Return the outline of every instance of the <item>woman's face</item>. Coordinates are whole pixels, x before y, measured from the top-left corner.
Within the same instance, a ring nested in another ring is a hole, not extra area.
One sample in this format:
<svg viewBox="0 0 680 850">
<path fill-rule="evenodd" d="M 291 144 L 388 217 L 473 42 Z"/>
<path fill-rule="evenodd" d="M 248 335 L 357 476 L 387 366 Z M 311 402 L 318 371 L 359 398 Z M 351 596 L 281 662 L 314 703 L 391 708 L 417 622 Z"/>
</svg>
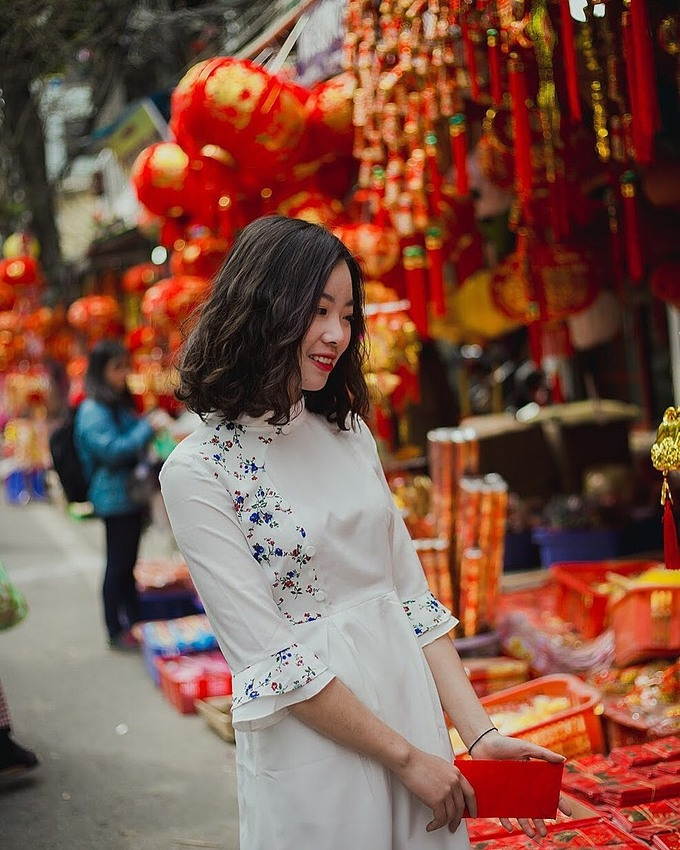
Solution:
<svg viewBox="0 0 680 850">
<path fill-rule="evenodd" d="M 321 295 L 313 320 L 302 341 L 300 351 L 300 365 L 303 390 L 317 391 L 323 388 L 337 361 L 349 345 L 354 306 L 351 275 L 346 263 L 342 261 L 335 266 L 328 279 Z"/>
<path fill-rule="evenodd" d="M 126 388 L 127 377 L 130 371 L 130 366 L 128 358 L 123 355 L 111 358 L 106 364 L 103 371 L 103 377 L 106 384 L 118 393 L 123 393 Z"/>
</svg>

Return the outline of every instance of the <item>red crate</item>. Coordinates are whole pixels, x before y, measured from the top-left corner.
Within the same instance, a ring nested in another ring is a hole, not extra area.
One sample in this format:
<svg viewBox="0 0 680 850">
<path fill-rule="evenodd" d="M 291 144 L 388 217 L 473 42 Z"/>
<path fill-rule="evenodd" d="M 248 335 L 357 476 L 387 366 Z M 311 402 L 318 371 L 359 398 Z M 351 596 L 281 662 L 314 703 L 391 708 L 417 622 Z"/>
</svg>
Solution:
<svg viewBox="0 0 680 850">
<path fill-rule="evenodd" d="M 528 740 L 571 758 L 604 752 L 604 742 L 600 715 L 601 709 L 599 692 L 571 674 L 545 676 L 480 699 L 493 721 L 495 715 L 517 709 L 532 702 L 537 697 L 565 697 L 569 707 L 552 715 L 546 720 L 507 733 L 513 737 Z M 455 736 L 451 737 L 457 755 Z"/>
<path fill-rule="evenodd" d="M 167 700 L 182 714 L 196 713 L 195 701 L 216 696 L 226 696 L 232 694 L 232 677 L 227 665 L 219 652 L 196 653 L 190 656 L 180 656 L 167 658 L 158 657 L 154 660 L 159 673 L 160 687 Z"/>
<path fill-rule="evenodd" d="M 598 586 L 606 582 L 607 573 L 616 573 L 625 577 L 637 575 L 659 565 L 659 561 L 641 560 L 606 560 L 587 562 L 562 562 L 552 565 L 550 569 L 556 588 L 556 614 L 564 620 L 573 624 L 584 638 L 593 638 L 600 634 L 607 628 L 610 604 L 610 595 L 598 590 Z"/>
<path fill-rule="evenodd" d="M 611 608 L 611 620 L 615 642 L 615 662 L 617 666 L 626 666 L 657 658 L 677 658 L 680 654 L 680 587 L 665 585 L 644 585 L 629 589 Z"/>
</svg>

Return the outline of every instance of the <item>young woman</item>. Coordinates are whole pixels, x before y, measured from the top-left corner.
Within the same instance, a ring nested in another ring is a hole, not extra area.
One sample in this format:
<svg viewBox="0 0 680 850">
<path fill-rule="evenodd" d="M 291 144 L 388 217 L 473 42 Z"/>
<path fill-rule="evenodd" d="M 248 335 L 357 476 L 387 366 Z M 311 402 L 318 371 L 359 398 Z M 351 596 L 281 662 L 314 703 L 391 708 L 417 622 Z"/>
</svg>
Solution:
<svg viewBox="0 0 680 850">
<path fill-rule="evenodd" d="M 96 344 L 90 354 L 85 382 L 86 399 L 78 407 L 75 424 L 75 443 L 89 482 L 89 498 L 97 515 L 104 519 L 106 538 L 106 565 L 102 591 L 105 622 L 110 646 L 115 649 L 135 648 L 136 642 L 129 628 L 139 620 L 139 602 L 133 572 L 137 557 L 146 510 L 146 506 L 134 502 L 127 493 L 127 481 L 142 452 L 166 419 L 162 413 L 145 419 L 136 414 L 127 384 L 130 367 L 127 351 L 118 340 L 103 340 Z"/>
<path fill-rule="evenodd" d="M 233 669 L 233 723 L 236 730 L 241 850 L 345 850 L 348 846 L 376 850 L 439 850 L 470 846 L 461 818 L 465 805 L 475 813 L 474 792 L 454 765 L 443 710 L 448 713 L 475 758 L 563 758 L 546 749 L 498 734 L 475 695 L 448 634 L 456 622 L 429 590 L 413 546 L 386 484 L 372 435 L 362 421 L 369 404 L 361 369 L 363 353 L 362 277 L 357 262 L 344 245 L 325 229 L 303 221 L 273 216 L 254 221 L 239 233 L 182 352 L 178 397 L 204 420 L 173 452 L 161 472 L 162 492 L 177 542 L 186 559 L 224 654 Z M 526 834 L 545 833 L 544 823 L 522 821 Z"/>
</svg>

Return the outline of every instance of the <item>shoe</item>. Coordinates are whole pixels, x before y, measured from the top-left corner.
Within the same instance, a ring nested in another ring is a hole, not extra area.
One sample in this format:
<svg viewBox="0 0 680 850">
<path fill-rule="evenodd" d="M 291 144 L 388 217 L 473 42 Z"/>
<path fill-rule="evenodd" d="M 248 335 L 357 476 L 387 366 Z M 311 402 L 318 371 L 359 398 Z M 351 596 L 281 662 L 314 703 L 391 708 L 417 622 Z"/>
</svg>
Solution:
<svg viewBox="0 0 680 850">
<path fill-rule="evenodd" d="M 38 766 L 40 761 L 35 753 L 21 746 L 9 738 L 7 746 L 3 746 L 0 756 L 0 776 L 21 772 L 32 769 Z"/>
<path fill-rule="evenodd" d="M 123 631 L 116 635 L 109 638 L 109 648 L 119 651 L 135 651 L 140 649 L 140 644 L 136 637 L 129 631 Z"/>
</svg>

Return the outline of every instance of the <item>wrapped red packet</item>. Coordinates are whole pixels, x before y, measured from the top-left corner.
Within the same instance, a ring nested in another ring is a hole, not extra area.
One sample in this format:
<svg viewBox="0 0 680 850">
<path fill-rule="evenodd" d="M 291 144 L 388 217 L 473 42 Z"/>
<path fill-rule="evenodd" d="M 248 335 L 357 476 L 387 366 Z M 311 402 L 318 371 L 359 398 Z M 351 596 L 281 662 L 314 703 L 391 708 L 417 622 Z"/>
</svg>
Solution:
<svg viewBox="0 0 680 850">
<path fill-rule="evenodd" d="M 655 767 L 659 773 L 664 773 L 676 776 L 680 776 L 680 759 L 677 759 L 666 762 L 662 762 L 658 763 Z"/>
<path fill-rule="evenodd" d="M 657 834 L 652 837 L 652 846 L 661 850 L 680 850 L 680 833 L 677 832 L 673 833 L 667 833 Z"/>
<path fill-rule="evenodd" d="M 624 747 L 616 747 L 611 750 L 609 757 L 612 762 L 631 767 L 644 766 L 680 758 L 680 736 L 672 735 L 648 743 Z"/>
<path fill-rule="evenodd" d="M 467 823 L 468 835 L 471 842 L 476 842 L 493 838 L 506 837 L 510 834 L 501 825 L 497 818 L 480 818 L 469 819 Z"/>
<path fill-rule="evenodd" d="M 539 760 L 527 761 L 503 760 L 479 760 L 467 759 L 456 762 L 456 766 L 470 783 L 475 791 L 478 817 L 544 818 L 551 819 L 556 817 L 563 772 L 563 763 L 551 763 Z M 463 817 L 471 817 L 466 809 Z"/>
<path fill-rule="evenodd" d="M 659 774 L 652 779 L 637 775 L 634 771 L 630 771 L 626 779 L 618 780 L 614 783 L 607 783 L 602 790 L 602 797 L 605 803 L 619 807 L 637 805 L 680 795 L 680 777 Z"/>
<path fill-rule="evenodd" d="M 612 822 L 625 830 L 633 833 L 636 837 L 645 838 L 652 838 L 655 834 L 667 831 L 680 831 L 680 800 L 663 800 L 657 802 L 614 810 L 611 813 Z"/>
<path fill-rule="evenodd" d="M 602 850 L 606 848 L 610 850 L 641 850 L 641 844 L 633 838 L 602 818 L 591 818 L 548 826 L 548 835 L 540 841 L 540 850 Z M 538 845 L 534 839 L 530 839 L 524 833 L 518 832 L 502 838 L 494 838 L 473 843 L 472 850 L 536 850 Z"/>
</svg>

